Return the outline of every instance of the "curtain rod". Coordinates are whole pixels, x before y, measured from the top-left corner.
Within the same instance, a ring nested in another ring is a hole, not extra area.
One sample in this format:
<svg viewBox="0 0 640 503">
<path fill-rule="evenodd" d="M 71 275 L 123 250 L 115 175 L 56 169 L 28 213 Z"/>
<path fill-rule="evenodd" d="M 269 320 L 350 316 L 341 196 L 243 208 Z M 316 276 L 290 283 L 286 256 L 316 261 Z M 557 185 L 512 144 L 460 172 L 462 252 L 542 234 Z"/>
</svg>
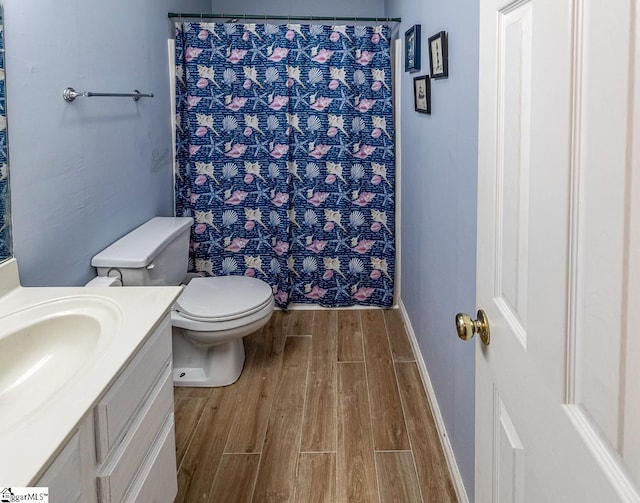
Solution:
<svg viewBox="0 0 640 503">
<path fill-rule="evenodd" d="M 171 19 L 178 18 L 218 19 L 229 19 L 234 21 L 251 19 L 270 20 L 281 20 L 328 21 L 342 21 L 365 22 L 391 22 L 400 23 L 402 18 L 374 17 L 346 17 L 336 16 L 332 17 L 322 16 L 292 16 L 270 15 L 236 14 L 204 14 L 182 13 L 174 13 L 170 12 L 167 17 Z"/>
</svg>

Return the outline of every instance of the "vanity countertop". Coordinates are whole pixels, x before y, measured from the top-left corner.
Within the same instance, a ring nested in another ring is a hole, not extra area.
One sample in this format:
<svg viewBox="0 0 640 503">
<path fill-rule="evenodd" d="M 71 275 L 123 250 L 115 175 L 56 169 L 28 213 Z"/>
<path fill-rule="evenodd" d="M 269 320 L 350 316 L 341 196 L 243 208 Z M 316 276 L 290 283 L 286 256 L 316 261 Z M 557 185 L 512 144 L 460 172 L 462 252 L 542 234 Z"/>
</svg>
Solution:
<svg viewBox="0 0 640 503">
<path fill-rule="evenodd" d="M 36 408 L 15 424 L 10 419 L 11 413 L 20 414 L 19 410 L 11 411 L 12 401 L 2 396 L 5 392 L 0 387 L 0 408 L 4 408 L 3 417 L 10 417 L 4 424 L 0 423 L 0 444 L 2 451 L 0 458 L 0 486 L 31 486 L 38 480 L 49 461 L 53 459 L 86 414 L 98 401 L 119 373 L 133 357 L 181 292 L 181 287 L 132 287 L 120 288 L 48 287 L 44 288 L 12 286 L 13 277 L 17 282 L 17 266 L 14 274 L 10 269 L 12 265 L 1 264 L 0 269 L 0 344 L 10 316 L 36 306 L 59 302 L 64 305 L 98 302 L 111 306 L 117 320 L 114 332 L 107 343 L 101 344 L 97 353 L 91 356 L 90 364 L 84 365 L 59 389 L 54 392 Z M 0 384 L 4 378 L 0 367 Z"/>
</svg>

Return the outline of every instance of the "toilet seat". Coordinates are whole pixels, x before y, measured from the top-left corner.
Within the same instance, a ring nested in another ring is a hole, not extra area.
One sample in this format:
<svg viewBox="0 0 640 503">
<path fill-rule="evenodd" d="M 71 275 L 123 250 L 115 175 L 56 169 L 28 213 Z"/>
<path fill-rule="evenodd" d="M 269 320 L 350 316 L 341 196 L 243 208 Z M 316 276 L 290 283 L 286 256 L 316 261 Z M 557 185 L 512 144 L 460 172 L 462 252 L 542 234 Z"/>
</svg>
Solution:
<svg viewBox="0 0 640 503">
<path fill-rule="evenodd" d="M 182 318 L 199 322 L 225 322 L 248 317 L 260 311 L 273 304 L 273 295 L 271 287 L 262 281 L 254 278 L 242 276 L 220 276 L 222 277 L 195 278 L 187 284 L 184 291 L 176 301 L 174 308 Z"/>
</svg>

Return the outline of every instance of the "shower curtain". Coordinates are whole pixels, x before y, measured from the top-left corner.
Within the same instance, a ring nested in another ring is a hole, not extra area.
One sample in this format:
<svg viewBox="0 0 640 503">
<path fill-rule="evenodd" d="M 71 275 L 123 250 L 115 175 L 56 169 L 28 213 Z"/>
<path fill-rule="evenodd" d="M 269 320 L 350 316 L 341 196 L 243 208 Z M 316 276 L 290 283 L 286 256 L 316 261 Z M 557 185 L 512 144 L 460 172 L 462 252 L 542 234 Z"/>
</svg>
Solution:
<svg viewBox="0 0 640 503">
<path fill-rule="evenodd" d="M 0 261 L 11 257 L 11 246 L 9 200 L 8 157 L 7 132 L 6 105 L 5 80 L 4 76 L 5 60 L 3 25 L 0 23 Z"/>
<path fill-rule="evenodd" d="M 176 215 L 195 218 L 191 234 L 190 269 L 205 275 L 243 274 L 260 278 L 272 286 L 277 304 L 284 308 L 290 303 L 314 303 L 332 307 L 354 305 L 392 306 L 395 263 L 394 137 L 389 34 L 387 26 L 347 26 L 248 24 L 176 23 Z"/>
</svg>

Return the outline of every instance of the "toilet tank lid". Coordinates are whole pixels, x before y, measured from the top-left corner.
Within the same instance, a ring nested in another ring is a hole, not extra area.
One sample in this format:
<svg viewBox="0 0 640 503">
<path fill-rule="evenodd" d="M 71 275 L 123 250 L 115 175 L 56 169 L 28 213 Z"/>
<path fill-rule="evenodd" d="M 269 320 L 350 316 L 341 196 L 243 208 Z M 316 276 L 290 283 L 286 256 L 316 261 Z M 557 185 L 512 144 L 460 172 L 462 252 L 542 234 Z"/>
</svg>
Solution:
<svg viewBox="0 0 640 503">
<path fill-rule="evenodd" d="M 117 267 L 138 268 L 148 266 L 156 256 L 164 247 L 192 225 L 193 221 L 192 217 L 155 217 L 130 232 L 93 257 L 91 263 L 95 267 Z"/>
</svg>

